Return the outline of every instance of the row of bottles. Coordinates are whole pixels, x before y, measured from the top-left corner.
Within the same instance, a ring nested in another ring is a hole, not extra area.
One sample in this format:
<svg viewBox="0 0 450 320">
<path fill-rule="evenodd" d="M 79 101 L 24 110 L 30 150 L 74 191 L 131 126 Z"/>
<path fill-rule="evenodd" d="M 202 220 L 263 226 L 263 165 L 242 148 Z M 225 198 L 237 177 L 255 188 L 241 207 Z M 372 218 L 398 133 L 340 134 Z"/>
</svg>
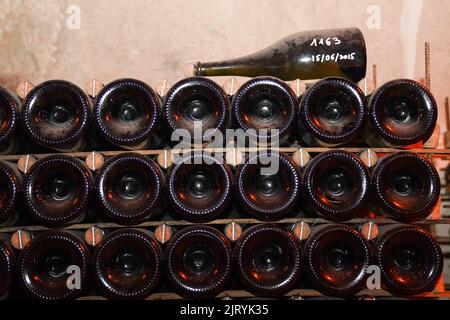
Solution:
<svg viewBox="0 0 450 320">
<path fill-rule="evenodd" d="M 372 146 L 407 146 L 427 140 L 433 132 L 437 118 L 437 105 L 432 95 L 426 88 L 411 80 L 397 80 L 386 83 L 370 95 L 368 101 L 361 90 L 353 82 L 340 78 L 325 78 L 311 85 L 299 99 L 286 83 L 272 77 L 260 77 L 248 80 L 231 99 L 218 84 L 206 78 L 196 77 L 182 80 L 169 89 L 163 100 L 152 88 L 140 81 L 131 79 L 121 79 L 108 84 L 100 91 L 93 102 L 79 87 L 66 81 L 47 81 L 37 86 L 30 91 L 23 102 L 5 89 L 0 89 L 0 153 L 25 153 L 33 144 L 40 153 L 45 148 L 60 151 L 106 149 L 118 146 L 127 149 L 146 149 L 159 148 L 181 141 L 170 141 L 173 130 L 184 129 L 177 133 L 179 140 L 195 144 L 222 143 L 226 138 L 225 130 L 230 127 L 244 130 L 253 143 L 282 143 L 297 141 L 302 145 L 327 146 L 368 144 Z M 203 125 L 198 130 L 195 125 L 199 122 Z"/>
<path fill-rule="evenodd" d="M 271 221 L 291 216 L 301 210 L 313 216 L 318 216 L 333 221 L 343 221 L 353 218 L 366 216 L 371 210 L 400 221 L 412 221 L 424 219 L 432 212 L 438 202 L 440 191 L 440 179 L 432 163 L 420 155 L 410 152 L 401 152 L 383 157 L 371 173 L 360 158 L 346 151 L 335 150 L 322 153 L 313 158 L 302 172 L 289 156 L 283 153 L 268 151 L 252 154 L 234 172 L 227 164 L 207 153 L 189 153 L 182 156 L 171 166 L 165 175 L 157 164 L 147 156 L 129 152 L 111 157 L 94 176 L 82 161 L 65 155 L 53 155 L 45 157 L 35 162 L 22 178 L 14 163 L 0 162 L 0 218 L 4 225 L 14 225 L 19 217 L 14 213 L 24 211 L 38 223 L 48 226 L 60 226 L 82 221 L 88 211 L 101 211 L 104 219 L 122 224 L 134 224 L 149 219 L 156 220 L 164 210 L 176 213 L 175 218 L 198 222 L 210 221 L 222 215 L 230 214 L 233 208 L 232 199 L 236 199 L 239 209 L 261 220 Z M 172 210 L 165 206 L 167 202 Z"/>
<path fill-rule="evenodd" d="M 339 297 L 350 297 L 367 288 L 367 280 L 372 273 L 368 270 L 375 265 L 379 267 L 381 284 L 384 289 L 401 296 L 416 295 L 434 290 L 442 271 L 443 259 L 440 247 L 429 233 L 420 227 L 409 225 L 387 225 L 380 227 L 379 237 L 374 241 L 368 241 L 356 228 L 340 224 L 326 224 L 313 227 L 309 238 L 303 244 L 288 227 L 274 224 L 262 224 L 248 227 L 234 246 L 218 229 L 203 225 L 190 226 L 177 231 L 163 250 L 150 231 L 142 229 L 125 228 L 112 231 L 91 251 L 76 231 L 52 230 L 36 234 L 20 253 L 14 251 L 5 237 L 0 239 L 0 271 L 0 296 L 5 296 L 12 283 L 18 282 L 28 297 L 49 300 L 73 298 L 88 293 L 92 283 L 100 294 L 112 299 L 142 299 L 157 291 L 171 290 L 186 298 L 212 298 L 219 293 L 236 285 L 238 280 L 243 287 L 258 296 L 282 296 L 294 289 L 311 285 L 324 294 Z M 71 278 L 74 269 L 78 271 L 78 279 Z M 161 283 L 164 275 L 168 283 Z"/>
</svg>

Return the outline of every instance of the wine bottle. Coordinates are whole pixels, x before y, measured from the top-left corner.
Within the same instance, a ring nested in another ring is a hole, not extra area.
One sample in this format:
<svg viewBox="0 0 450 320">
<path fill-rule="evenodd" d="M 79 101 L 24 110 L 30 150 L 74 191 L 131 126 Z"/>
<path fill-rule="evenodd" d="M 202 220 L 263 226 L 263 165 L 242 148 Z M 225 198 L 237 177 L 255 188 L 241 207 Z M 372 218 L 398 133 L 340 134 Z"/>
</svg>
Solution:
<svg viewBox="0 0 450 320">
<path fill-rule="evenodd" d="M 232 111 L 233 119 L 237 127 L 245 131 L 246 135 L 255 142 L 262 144 L 281 144 L 287 141 L 295 126 L 295 122 L 298 114 L 298 100 L 295 94 L 289 86 L 284 82 L 278 79 L 271 77 L 258 77 L 248 81 L 240 87 L 234 96 L 232 102 Z"/>
<path fill-rule="evenodd" d="M 361 135 L 367 123 L 367 102 L 365 96 L 358 86 L 347 80 L 340 78 L 327 78 L 318 81 L 308 88 L 302 97 L 300 103 L 300 112 L 298 125 L 300 132 L 300 136 L 305 144 L 311 146 L 319 146 L 330 147 L 349 143 L 357 137 Z"/>
<path fill-rule="evenodd" d="M 135 153 L 123 153 L 109 159 L 102 167 L 96 176 L 95 189 L 97 200 L 101 209 L 108 218 L 115 222 L 123 224 L 133 224 L 154 216 L 160 212 L 163 207 L 164 177 L 158 165 L 152 161 L 149 157 Z"/>
<path fill-rule="evenodd" d="M 372 264 L 372 252 L 369 244 L 360 232 L 349 226 L 340 224 L 326 224 L 313 228 L 303 250 L 303 264 L 309 280 L 314 287 L 325 295 L 340 297 L 349 297 L 353 296 L 366 287 L 366 282 L 368 275 L 366 272 L 367 268 Z"/>
<path fill-rule="evenodd" d="M 153 292 L 157 287 L 163 271 L 162 260 L 162 252 L 158 244 L 151 233 L 147 230 L 135 229 L 122 229 L 111 232 L 103 239 L 96 249 L 93 256 L 94 274 L 94 279 L 98 289 L 102 294 L 111 299 L 144 299 Z"/>
<path fill-rule="evenodd" d="M 14 137 L 17 131 L 19 123 L 19 113 L 21 108 L 21 104 L 18 98 L 8 90 L 5 88 L 0 87 L 0 154 L 8 154 L 14 153 L 18 146 L 16 145 Z"/>
<path fill-rule="evenodd" d="M 375 252 L 375 260 L 377 264 L 381 269 L 382 283 L 387 290 L 396 295 L 406 296 L 410 296 L 432 291 L 435 287 L 441 275 L 443 267 L 443 255 L 440 247 L 436 240 L 425 230 L 417 226 L 409 225 L 388 225 L 380 228 L 380 234 Z"/>
<path fill-rule="evenodd" d="M 301 263 L 301 247 L 300 240 L 289 230 L 273 224 L 262 224 L 253 226 L 247 229 L 238 240 L 234 250 L 234 257 L 239 277 L 245 288 L 257 295 L 268 296 L 281 296 L 285 294 L 296 287 L 303 267 Z"/>
<path fill-rule="evenodd" d="M 64 155 L 53 155 L 41 159 L 34 163 L 24 176 L 23 186 L 24 200 L 24 205 L 26 210 L 32 218 L 38 222 L 51 227 L 60 226 L 81 221 L 84 217 L 91 194 L 93 182 L 93 177 L 89 170 L 80 160 Z"/>
<path fill-rule="evenodd" d="M 73 299 L 79 296 L 88 289 L 88 270 L 90 262 L 90 255 L 86 245 L 78 233 L 58 230 L 53 230 L 40 233 L 31 240 L 22 252 L 19 258 L 18 267 L 19 283 L 24 291 L 30 298 L 44 300 L 52 300 Z M 76 273 L 77 277 L 73 277 Z"/>
<path fill-rule="evenodd" d="M 273 76 L 285 80 L 306 79 L 318 79 L 330 76 L 344 77 L 356 82 L 364 78 L 366 73 L 366 49 L 364 37 L 361 31 L 356 28 L 308 31 L 291 34 L 270 46 L 258 52 L 236 59 L 217 62 L 201 63 L 194 64 L 194 75 L 201 76 L 244 76 L 248 77 L 265 76 Z"/>
<path fill-rule="evenodd" d="M 251 154 L 244 163 L 240 165 L 236 173 L 235 180 L 235 191 L 236 197 L 239 203 L 245 211 L 259 219 L 264 220 L 277 220 L 284 217 L 296 209 L 301 193 L 301 174 L 297 165 L 285 153 L 268 151 L 262 151 L 256 154 Z"/>
<path fill-rule="evenodd" d="M 322 153 L 310 161 L 305 170 L 303 176 L 303 198 L 305 206 L 305 210 L 312 215 L 317 215 L 325 219 L 333 221 L 344 221 L 356 217 L 360 217 L 367 213 L 370 187 L 370 180 L 368 168 L 359 158 L 349 152 L 338 150 L 334 150 Z"/>
<path fill-rule="evenodd" d="M 168 201 L 179 216 L 189 221 L 204 222 L 212 220 L 224 212 L 229 206 L 232 194 L 233 178 L 231 170 L 226 163 L 204 152 L 202 153 L 189 153 L 182 156 L 171 166 L 166 176 L 166 184 Z"/>
<path fill-rule="evenodd" d="M 10 286 L 12 281 L 14 277 L 14 270 L 16 261 L 16 257 L 14 251 L 13 251 L 8 238 L 6 235 L 0 235 L 0 300 L 8 296 Z"/>
<path fill-rule="evenodd" d="M 433 132 L 436 124 L 438 111 L 436 102 L 433 96 L 429 90 L 413 80 L 403 79 L 391 81 L 386 83 L 380 87 L 370 96 L 369 103 L 369 117 L 371 126 L 367 136 L 367 140 L 370 145 L 376 147 L 396 147 L 410 145 L 427 140 Z"/>
<path fill-rule="evenodd" d="M 97 132 L 107 141 L 115 145 L 128 149 L 141 149 L 152 145 L 156 147 L 158 143 L 157 130 L 160 125 L 161 107 L 161 99 L 153 89 L 143 82 L 133 79 L 126 78 L 114 81 L 103 87 L 96 97 L 94 104 L 94 122 Z"/>
<path fill-rule="evenodd" d="M 214 141 L 219 136 L 223 137 L 225 130 L 229 125 L 230 102 L 224 90 L 215 82 L 209 79 L 200 77 L 189 77 L 178 82 L 170 88 L 165 97 L 163 103 L 163 117 L 168 128 L 173 132 L 177 129 L 177 132 L 172 134 L 172 142 L 175 138 L 182 139 L 184 143 L 200 145 Z M 222 138 L 217 142 L 222 142 Z"/>
<path fill-rule="evenodd" d="M 377 165 L 372 175 L 372 183 L 375 202 L 377 207 L 380 212 L 396 220 L 407 222 L 424 219 L 432 212 L 438 201 L 440 193 L 440 179 L 438 173 L 431 162 L 419 155 L 411 152 L 399 152 L 383 158 Z"/>
<path fill-rule="evenodd" d="M 89 99 L 85 93 L 79 87 L 72 83 L 61 80 L 50 80 L 42 83 L 31 90 L 26 97 L 23 104 L 21 116 L 24 130 L 31 141 L 44 147 L 58 150 L 69 151 L 80 150 L 84 148 L 85 144 L 85 136 L 87 132 L 89 116 L 91 111 L 91 104 Z"/>
<path fill-rule="evenodd" d="M 18 217 L 15 213 L 16 207 L 18 203 L 22 179 L 21 175 L 17 169 L 17 165 L 15 164 L 3 161 L 0 161 L 0 225 L 8 226 L 13 225 L 16 221 Z"/>
<path fill-rule="evenodd" d="M 195 225 L 183 229 L 177 232 L 170 241 L 164 253 L 168 279 L 174 291 L 183 297 L 199 299 L 212 298 L 222 291 L 230 281 L 233 267 L 232 255 L 232 251 L 230 243 L 224 235 L 212 227 L 200 225 Z"/>
</svg>

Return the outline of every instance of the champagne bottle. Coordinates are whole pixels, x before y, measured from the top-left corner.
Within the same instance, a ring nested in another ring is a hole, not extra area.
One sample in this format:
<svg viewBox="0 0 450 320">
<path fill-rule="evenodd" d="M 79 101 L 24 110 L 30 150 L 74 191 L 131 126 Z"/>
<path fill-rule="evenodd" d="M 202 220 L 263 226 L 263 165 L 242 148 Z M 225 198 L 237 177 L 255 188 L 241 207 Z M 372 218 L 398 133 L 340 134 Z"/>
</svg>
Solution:
<svg viewBox="0 0 450 320">
<path fill-rule="evenodd" d="M 91 104 L 89 99 L 85 93 L 79 87 L 72 83 L 61 80 L 50 80 L 42 83 L 31 90 L 26 97 L 23 104 L 21 116 L 25 132 L 31 141 L 47 148 L 66 151 L 80 150 L 84 148 L 85 143 L 84 139 L 87 132 L 89 116 L 91 109 Z"/>
<path fill-rule="evenodd" d="M 369 98 L 369 116 L 371 127 L 367 139 L 368 143 L 375 147 L 394 147 L 410 145 L 427 140 L 433 132 L 436 124 L 438 111 L 436 102 L 433 96 L 429 90 L 413 80 L 403 79 L 391 81 L 386 83 L 377 89 Z"/>
<path fill-rule="evenodd" d="M 31 240 L 22 252 L 19 259 L 18 266 L 19 283 L 24 291 L 30 298 L 44 300 L 52 300 L 73 299 L 79 296 L 88 289 L 88 270 L 90 262 L 90 255 L 88 249 L 81 236 L 77 233 L 58 230 L 53 230 L 40 233 Z M 78 275 L 79 288 L 74 281 L 69 279 L 76 271 Z"/>
<path fill-rule="evenodd" d="M 368 209 L 368 203 L 370 187 L 370 180 L 368 168 L 359 158 L 349 152 L 337 150 L 325 152 L 320 154 L 311 160 L 304 171 L 303 180 L 303 187 L 305 210 L 312 215 L 318 215 L 325 219 L 333 221 L 344 221 L 356 217 L 360 217 L 364 215 Z"/>
<path fill-rule="evenodd" d="M 33 219 L 47 226 L 53 227 L 81 221 L 84 217 L 91 194 L 93 182 L 93 177 L 89 170 L 80 160 L 64 155 L 52 155 L 39 160 L 30 168 L 24 176 L 23 188 L 25 209 Z"/>
<path fill-rule="evenodd" d="M 313 228 L 311 234 L 303 250 L 303 263 L 307 274 L 310 281 L 316 289 L 326 295 L 341 297 L 350 297 L 365 289 L 368 275 L 365 270 L 372 264 L 372 253 L 369 244 L 360 232 L 347 225 L 337 224 L 326 224 Z"/>
<path fill-rule="evenodd" d="M 396 295 L 407 296 L 416 295 L 427 292 L 432 291 L 435 287 L 441 275 L 443 267 L 443 255 L 440 247 L 436 240 L 425 230 L 417 226 L 409 225 L 388 225 L 380 228 L 380 234 L 375 252 L 375 260 L 381 271 L 383 285 L 387 290 Z"/>
<path fill-rule="evenodd" d="M 318 79 L 330 76 L 344 77 L 356 82 L 364 78 L 366 73 L 366 47 L 362 32 L 356 28 L 309 31 L 296 33 L 288 36 L 261 51 L 236 59 L 217 62 L 201 63 L 194 64 L 194 75 L 201 76 L 245 76 L 249 77 L 264 76 L 273 76 L 285 80 L 306 79 Z"/>
<path fill-rule="evenodd" d="M 167 271 L 167 276 L 170 283 L 175 292 L 186 298 L 213 298 L 225 288 L 230 281 L 233 267 L 231 245 L 224 235 L 212 227 L 200 225 L 187 227 L 176 233 L 167 246 L 164 254 Z"/>
<path fill-rule="evenodd" d="M 16 164 L 11 163 L 3 161 L 0 161 L 0 225 L 5 225 L 9 226 L 15 223 L 17 219 L 17 214 L 15 214 L 16 207 L 18 203 L 22 179 L 22 177 L 17 168 Z"/>
<path fill-rule="evenodd" d="M 340 78 L 327 78 L 318 81 L 309 87 L 301 99 L 300 106 L 299 126 L 300 136 L 305 144 L 312 146 L 319 146 L 330 147 L 345 144 L 350 142 L 361 134 L 367 122 L 367 101 L 362 91 L 353 83 L 347 80 Z"/>
<path fill-rule="evenodd" d="M 155 136 L 160 125 L 161 100 L 157 93 L 150 87 L 146 84 L 138 80 L 132 79 L 119 79 L 108 84 L 103 88 L 96 97 L 94 104 L 94 123 L 97 131 L 104 139 L 113 144 L 128 149 L 141 149 L 156 143 L 157 146 L 158 137 Z M 149 141 L 153 138 L 154 141 Z"/>
<path fill-rule="evenodd" d="M 251 154 L 243 164 L 239 166 L 235 178 L 236 182 L 235 189 L 236 198 L 245 211 L 259 219 L 264 220 L 277 220 L 284 217 L 296 209 L 301 193 L 301 174 L 297 165 L 286 154 L 268 151 L 262 151 L 257 154 Z"/>
<path fill-rule="evenodd" d="M 10 286 L 12 281 L 14 277 L 14 272 L 16 260 L 15 254 L 10 244 L 9 238 L 5 235 L 0 235 L 0 300 L 4 298 L 8 295 Z"/>
<path fill-rule="evenodd" d="M 232 100 L 232 111 L 233 119 L 238 128 L 243 129 L 248 136 L 255 142 L 262 144 L 270 143 L 280 145 L 287 140 L 294 129 L 296 120 L 298 113 L 298 100 L 291 88 L 285 83 L 278 79 L 270 77 L 258 77 L 248 81 L 238 89 Z M 274 131 L 275 129 L 279 132 Z"/>
<path fill-rule="evenodd" d="M 109 159 L 102 167 L 96 176 L 95 189 L 97 200 L 101 209 L 108 218 L 115 222 L 123 224 L 133 224 L 154 216 L 162 211 L 163 205 L 164 178 L 160 168 L 149 157 L 135 153 L 123 153 Z"/>
<path fill-rule="evenodd" d="M 268 296 L 281 296 L 294 289 L 298 282 L 302 268 L 301 259 L 301 242 L 290 230 L 271 224 L 254 225 L 247 229 L 239 239 L 234 250 L 234 257 L 237 268 L 237 272 L 242 283 L 246 289 L 257 295 Z"/>
<path fill-rule="evenodd" d="M 96 249 L 93 256 L 94 274 L 94 279 L 98 288 L 102 294 L 111 299 L 144 299 L 154 291 L 157 287 L 162 274 L 162 253 L 158 244 L 151 233 L 146 230 L 136 229 L 120 229 L 112 232 L 105 237 Z"/>
<path fill-rule="evenodd" d="M 12 153 L 16 150 L 17 146 L 14 142 L 14 137 L 17 131 L 19 123 L 19 113 L 21 108 L 21 104 L 18 98 L 8 90 L 5 88 L 0 87 L 0 154 L 5 154 Z"/>
<path fill-rule="evenodd" d="M 380 212 L 396 220 L 407 222 L 424 219 L 432 212 L 438 201 L 440 193 L 440 180 L 439 175 L 432 163 L 420 155 L 410 152 L 399 152 L 383 158 L 377 165 L 372 175 L 372 183 L 376 205 Z"/>
</svg>

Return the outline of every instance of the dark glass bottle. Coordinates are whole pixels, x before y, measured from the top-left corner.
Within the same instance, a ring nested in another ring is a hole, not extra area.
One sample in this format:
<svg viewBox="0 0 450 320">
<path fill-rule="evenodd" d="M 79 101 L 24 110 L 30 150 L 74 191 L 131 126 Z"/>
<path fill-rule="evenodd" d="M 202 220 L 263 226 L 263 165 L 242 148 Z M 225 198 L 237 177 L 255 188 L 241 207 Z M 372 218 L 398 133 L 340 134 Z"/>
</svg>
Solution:
<svg viewBox="0 0 450 320">
<path fill-rule="evenodd" d="M 314 287 L 325 295 L 340 297 L 350 297 L 362 290 L 366 288 L 366 282 L 368 275 L 365 270 L 372 264 L 372 252 L 369 244 L 360 232 L 349 226 L 340 224 L 325 224 L 314 228 L 303 249 L 303 264 L 309 280 Z"/>
<path fill-rule="evenodd" d="M 417 226 L 409 225 L 391 225 L 381 227 L 376 249 L 375 254 L 375 260 L 381 271 L 382 279 L 382 283 L 387 290 L 396 295 L 407 296 L 416 295 L 427 292 L 432 291 L 435 287 L 441 275 L 443 267 L 443 255 L 440 247 L 436 240 L 425 230 Z"/>
<path fill-rule="evenodd" d="M 438 111 L 436 102 L 430 91 L 415 81 L 406 79 L 401 79 L 388 82 L 377 89 L 369 98 L 369 116 L 371 127 L 367 135 L 367 140 L 370 145 L 376 147 L 394 147 L 410 145 L 427 140 L 433 132 L 436 124 Z"/>
<path fill-rule="evenodd" d="M 233 267 L 231 246 L 227 238 L 221 233 L 212 227 L 200 225 L 185 228 L 177 232 L 171 240 L 165 250 L 164 254 L 168 279 L 175 292 L 186 298 L 212 298 L 222 291 L 230 281 Z"/>
<path fill-rule="evenodd" d="M 340 78 L 327 78 L 318 81 L 308 88 L 302 97 L 300 103 L 299 128 L 301 137 L 304 143 L 310 146 L 321 146 L 328 147 L 340 145 L 348 143 L 362 134 L 364 128 L 367 122 L 367 102 L 365 96 L 358 86 L 347 80 Z"/>
<path fill-rule="evenodd" d="M 123 153 L 109 159 L 102 167 L 96 176 L 95 189 L 96 197 L 101 209 L 108 218 L 118 223 L 125 224 L 131 224 L 142 221 L 159 213 L 163 207 L 164 177 L 158 165 L 147 156 L 135 153 Z"/>
<path fill-rule="evenodd" d="M 77 233 L 58 230 L 53 230 L 40 233 L 31 240 L 22 252 L 19 259 L 18 266 L 19 282 L 24 292 L 33 299 L 48 300 L 72 299 L 79 296 L 88 289 L 88 270 L 90 262 L 90 255 L 87 247 L 80 236 Z M 77 283 L 76 277 L 79 276 L 79 283 Z"/>
<path fill-rule="evenodd" d="M 96 249 L 93 256 L 94 273 L 94 277 L 97 287 L 103 295 L 111 299 L 144 299 L 153 292 L 157 287 L 162 274 L 162 251 L 153 236 L 149 231 L 138 229 L 121 229 L 112 232 L 105 237 Z"/>
<path fill-rule="evenodd" d="M 178 130 L 175 136 L 188 144 L 192 143 L 200 145 L 214 141 L 218 136 L 223 134 L 229 125 L 229 121 L 230 103 L 227 95 L 221 87 L 215 82 L 209 79 L 201 77 L 189 77 L 178 82 L 170 88 L 165 97 L 163 103 L 163 116 L 168 128 L 172 131 Z M 202 124 L 198 129 L 196 125 Z M 222 143 L 223 138 L 218 142 Z"/>
<path fill-rule="evenodd" d="M 22 177 L 17 169 L 15 164 L 7 162 L 0 161 L 0 225 L 10 225 L 14 224 L 17 217 L 15 213 L 16 207 L 19 199 L 20 189 Z"/>
<path fill-rule="evenodd" d="M 0 154 L 4 154 L 13 153 L 17 147 L 14 142 L 14 137 L 16 133 L 19 122 L 19 113 L 21 108 L 21 104 L 18 98 L 8 90 L 5 88 L 0 87 Z"/>
<path fill-rule="evenodd" d="M 8 295 L 10 286 L 14 276 L 16 257 L 14 252 L 10 244 L 9 238 L 5 235 L 0 235 L 0 300 L 4 298 Z"/>
<path fill-rule="evenodd" d="M 91 111 L 91 104 L 89 99 L 82 89 L 72 83 L 61 80 L 50 80 L 42 83 L 31 90 L 26 97 L 22 107 L 22 121 L 24 128 L 26 134 L 33 142 L 45 147 L 64 151 L 84 149 L 85 144 L 85 136 L 87 132 L 89 116 Z"/>
<path fill-rule="evenodd" d="M 81 221 L 84 217 L 91 194 L 93 182 L 93 177 L 89 170 L 80 160 L 64 155 L 52 155 L 39 160 L 30 168 L 24 176 L 23 187 L 25 209 L 33 219 L 44 225 L 52 227 L 59 226 Z"/>
<path fill-rule="evenodd" d="M 237 127 L 243 129 L 250 139 L 261 144 L 281 144 L 287 140 L 294 129 L 296 120 L 298 113 L 298 100 L 292 89 L 284 82 L 276 78 L 270 77 L 258 77 L 248 81 L 240 87 L 234 96 L 232 102 L 232 111 L 233 119 Z"/>
<path fill-rule="evenodd" d="M 362 216 L 367 213 L 370 187 L 370 182 L 369 171 L 365 164 L 357 157 L 349 152 L 337 150 L 325 152 L 320 154 L 311 160 L 304 172 L 303 177 L 303 197 L 306 211 L 313 215 L 318 215 L 325 219 L 333 221 L 344 221 L 355 217 Z"/>
<path fill-rule="evenodd" d="M 235 193 L 238 201 L 245 211 L 259 219 L 266 220 L 276 220 L 284 217 L 296 209 L 301 193 L 301 174 L 299 169 L 292 159 L 285 154 L 276 152 L 266 151 L 261 151 L 260 153 L 250 154 L 244 164 L 240 165 L 236 173 L 235 180 Z"/>
<path fill-rule="evenodd" d="M 257 295 L 268 296 L 281 296 L 285 294 L 296 287 L 303 267 L 301 263 L 301 244 L 299 239 L 289 230 L 276 225 L 267 224 L 253 226 L 247 229 L 239 239 L 234 250 L 234 257 L 239 277 L 245 288 Z"/>
<path fill-rule="evenodd" d="M 306 79 L 318 79 L 330 76 L 337 76 L 344 77 L 357 82 L 364 78 L 366 73 L 366 49 L 364 37 L 361 31 L 355 27 L 346 29 L 318 30 L 295 33 L 288 36 L 261 51 L 236 59 L 217 62 L 197 63 L 194 67 L 194 74 L 200 76 L 244 76 L 248 77 L 265 76 L 273 76 L 285 80 Z"/>
<path fill-rule="evenodd" d="M 106 140 L 115 145 L 128 149 L 140 149 L 151 146 L 157 147 L 158 143 L 157 130 L 160 124 L 161 108 L 161 99 L 155 91 L 145 83 L 138 80 L 125 78 L 114 81 L 106 85 L 99 93 L 96 97 L 94 104 L 94 123 L 98 133 Z"/>
<path fill-rule="evenodd" d="M 393 219 L 406 222 L 424 219 L 432 212 L 438 201 L 440 193 L 440 180 L 439 175 L 432 163 L 420 155 L 410 152 L 399 152 L 383 158 L 377 165 L 372 175 L 372 185 L 375 203 L 380 211 Z"/>
<path fill-rule="evenodd" d="M 180 216 L 189 221 L 204 222 L 212 220 L 222 213 L 228 208 L 232 196 L 233 178 L 231 170 L 226 163 L 204 152 L 198 153 L 186 154 L 176 160 L 166 175 L 166 184 L 168 201 L 172 207 Z"/>
</svg>

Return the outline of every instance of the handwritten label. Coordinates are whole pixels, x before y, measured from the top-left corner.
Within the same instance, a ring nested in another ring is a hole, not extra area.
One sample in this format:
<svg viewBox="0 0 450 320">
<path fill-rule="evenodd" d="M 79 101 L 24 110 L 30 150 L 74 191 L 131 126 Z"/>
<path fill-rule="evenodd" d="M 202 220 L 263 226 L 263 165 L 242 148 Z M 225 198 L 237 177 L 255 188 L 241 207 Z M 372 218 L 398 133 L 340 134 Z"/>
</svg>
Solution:
<svg viewBox="0 0 450 320">
<path fill-rule="evenodd" d="M 326 46 L 330 46 L 339 45 L 343 42 L 337 37 L 330 37 L 328 38 L 314 38 L 310 44 L 310 47 Z"/>
<path fill-rule="evenodd" d="M 336 63 L 343 60 L 355 60 L 356 51 L 351 53 L 347 54 L 336 53 L 330 54 L 316 54 L 311 56 L 312 60 L 312 62 L 319 62 L 321 63 L 328 62 L 332 61 Z"/>
</svg>

